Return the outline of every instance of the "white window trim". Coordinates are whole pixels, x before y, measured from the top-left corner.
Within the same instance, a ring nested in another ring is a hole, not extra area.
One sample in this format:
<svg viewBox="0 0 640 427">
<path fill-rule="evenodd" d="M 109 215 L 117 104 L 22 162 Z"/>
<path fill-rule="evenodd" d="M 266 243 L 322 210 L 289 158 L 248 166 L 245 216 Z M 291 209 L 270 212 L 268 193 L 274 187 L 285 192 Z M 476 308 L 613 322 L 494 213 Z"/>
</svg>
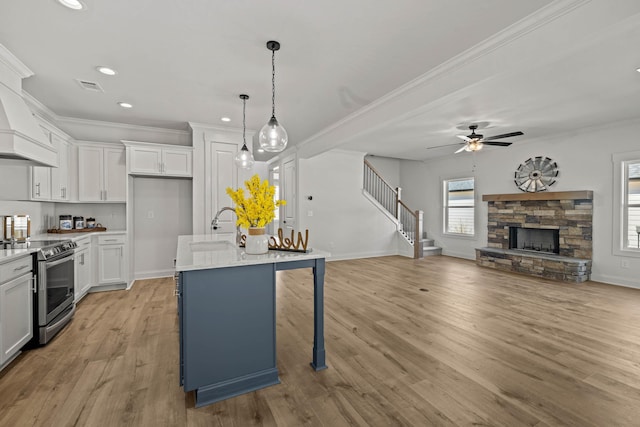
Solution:
<svg viewBox="0 0 640 427">
<path fill-rule="evenodd" d="M 463 177 L 455 176 L 453 177 L 441 177 L 441 214 L 442 226 L 441 231 L 443 236 L 463 239 L 474 240 L 476 239 L 478 226 L 477 221 L 478 204 L 477 195 L 477 185 L 475 176 L 469 176 Z M 448 195 L 448 191 L 445 184 L 450 181 L 467 180 L 473 179 L 474 185 L 473 228 L 474 232 L 472 234 L 464 233 L 455 233 L 447 231 L 447 225 Z"/>
<path fill-rule="evenodd" d="M 625 227 L 623 225 L 626 218 L 625 211 L 623 208 L 627 189 L 627 170 L 626 165 L 628 162 L 640 160 L 640 151 L 635 151 L 631 152 L 617 153 L 612 155 L 613 169 L 613 209 L 612 222 L 613 226 L 612 235 L 613 237 L 612 242 L 613 246 L 612 251 L 614 255 L 640 258 L 640 249 L 624 247 L 624 242 L 626 238 L 624 231 Z"/>
</svg>

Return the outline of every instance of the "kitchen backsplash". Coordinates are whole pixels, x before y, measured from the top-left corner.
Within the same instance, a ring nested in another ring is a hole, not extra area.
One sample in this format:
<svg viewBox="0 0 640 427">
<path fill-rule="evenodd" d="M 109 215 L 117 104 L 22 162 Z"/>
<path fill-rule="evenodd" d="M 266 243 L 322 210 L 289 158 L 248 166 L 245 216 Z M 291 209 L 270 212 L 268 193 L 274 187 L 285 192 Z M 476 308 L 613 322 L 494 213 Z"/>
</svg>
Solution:
<svg viewBox="0 0 640 427">
<path fill-rule="evenodd" d="M 105 204 L 61 203 L 26 201 L 14 201 L 0 200 L 0 216 L 9 215 L 26 214 L 30 216 L 31 224 L 31 235 L 45 233 L 47 229 L 58 226 L 59 222 L 59 215 L 83 216 L 84 218 L 91 217 L 95 218 L 96 222 L 110 230 L 124 230 L 126 227 L 126 215 L 125 204 L 121 203 Z"/>
<path fill-rule="evenodd" d="M 0 216 L 25 214 L 30 216 L 31 224 L 31 234 L 34 235 L 40 233 L 46 232 L 48 222 L 48 218 L 54 215 L 55 208 L 53 203 L 49 203 L 26 201 L 14 201 L 0 200 Z"/>
<path fill-rule="evenodd" d="M 55 205 L 55 211 L 52 217 L 48 219 L 51 220 L 49 228 L 52 228 L 58 225 L 59 215 L 83 216 L 85 221 L 89 217 L 95 218 L 96 224 L 100 224 L 110 230 L 124 230 L 126 227 L 126 213 L 125 204 L 121 203 L 95 204 L 85 203 L 67 203 L 65 204 L 59 203 Z"/>
</svg>

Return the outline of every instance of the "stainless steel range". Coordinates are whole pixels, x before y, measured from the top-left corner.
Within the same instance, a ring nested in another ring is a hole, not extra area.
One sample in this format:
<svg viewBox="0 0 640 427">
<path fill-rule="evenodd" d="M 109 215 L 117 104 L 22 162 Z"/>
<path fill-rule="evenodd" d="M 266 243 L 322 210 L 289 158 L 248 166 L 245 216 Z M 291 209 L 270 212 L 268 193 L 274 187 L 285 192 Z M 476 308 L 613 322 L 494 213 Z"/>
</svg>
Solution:
<svg viewBox="0 0 640 427">
<path fill-rule="evenodd" d="M 4 243 L 4 248 L 25 248 L 40 249 L 34 253 L 34 264 L 37 277 L 36 296 L 34 300 L 34 336 L 33 343 L 43 345 L 50 341 L 72 318 L 75 311 L 74 296 L 74 250 L 77 246 L 75 242 L 68 240 L 36 240 L 19 243 Z"/>
</svg>

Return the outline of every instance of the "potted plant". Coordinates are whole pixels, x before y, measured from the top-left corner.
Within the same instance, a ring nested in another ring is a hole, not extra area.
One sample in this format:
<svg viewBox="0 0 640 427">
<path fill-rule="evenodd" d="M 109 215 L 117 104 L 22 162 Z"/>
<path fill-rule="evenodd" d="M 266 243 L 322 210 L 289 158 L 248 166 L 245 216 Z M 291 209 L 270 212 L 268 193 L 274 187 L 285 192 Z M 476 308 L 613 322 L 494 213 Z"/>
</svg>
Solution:
<svg viewBox="0 0 640 427">
<path fill-rule="evenodd" d="M 287 204 L 285 200 L 274 200 L 275 186 L 269 184 L 268 180 L 261 181 L 259 175 L 255 174 L 247 181 L 245 181 L 245 186 L 249 193 L 250 197 L 245 198 L 245 192 L 243 188 L 239 188 L 235 190 L 230 187 L 225 190 L 230 197 L 235 205 L 235 210 L 237 218 L 236 225 L 246 228 L 248 231 L 245 243 L 245 252 L 248 254 L 260 254 L 267 253 L 268 249 L 268 237 L 265 232 L 265 228 L 275 217 L 275 209 L 281 205 Z"/>
</svg>

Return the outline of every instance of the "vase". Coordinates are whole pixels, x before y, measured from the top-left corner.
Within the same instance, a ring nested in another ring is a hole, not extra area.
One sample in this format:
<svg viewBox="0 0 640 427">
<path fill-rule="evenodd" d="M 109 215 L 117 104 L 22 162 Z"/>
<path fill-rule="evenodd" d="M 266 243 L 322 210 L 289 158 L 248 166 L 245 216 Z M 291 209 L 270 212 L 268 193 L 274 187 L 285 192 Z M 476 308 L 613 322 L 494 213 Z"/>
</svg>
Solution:
<svg viewBox="0 0 640 427">
<path fill-rule="evenodd" d="M 265 231 L 265 227 L 251 227 L 248 229 L 248 233 L 246 237 L 245 248 L 245 253 L 250 254 L 264 254 L 268 252 L 268 236 Z"/>
</svg>

